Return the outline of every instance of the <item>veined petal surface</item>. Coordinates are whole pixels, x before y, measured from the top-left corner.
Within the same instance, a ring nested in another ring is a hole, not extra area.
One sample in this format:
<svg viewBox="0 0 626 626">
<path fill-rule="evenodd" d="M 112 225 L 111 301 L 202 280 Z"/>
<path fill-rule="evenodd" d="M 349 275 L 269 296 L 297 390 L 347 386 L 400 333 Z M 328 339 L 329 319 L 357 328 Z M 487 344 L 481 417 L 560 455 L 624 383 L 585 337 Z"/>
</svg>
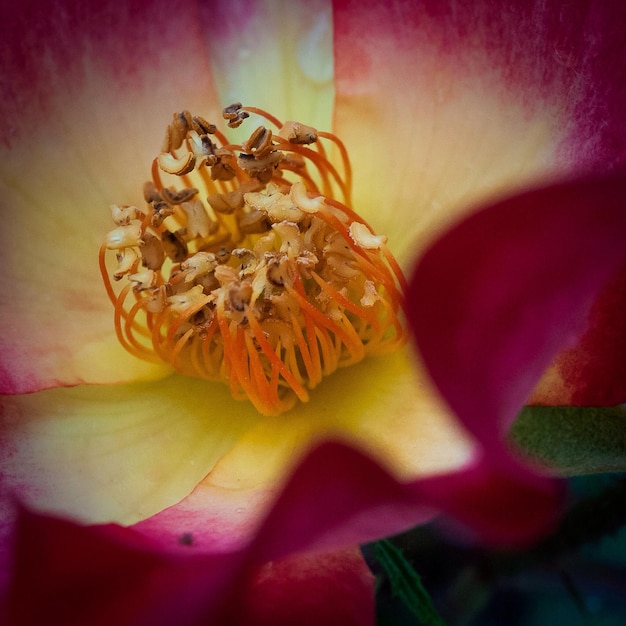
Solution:
<svg viewBox="0 0 626 626">
<path fill-rule="evenodd" d="M 163 376 L 165 370 L 129 357 L 116 342 L 112 327 L 112 307 L 100 285 L 96 253 L 111 224 L 108 208 L 111 203 L 139 203 L 152 158 L 158 153 L 165 126 L 181 106 L 209 112 L 220 112 L 193 2 L 182 2 L 177 9 L 136 1 L 123 4 L 103 3 L 87 8 L 77 2 L 29 3 L 2 7 L 0 54 L 6 86 L 0 106 L 3 119 L 0 174 L 3 260 L 2 290 L 15 296 L 2 300 L 0 318 L 2 343 L 1 388 L 4 393 L 26 392 L 57 385 L 84 382 L 114 382 Z"/>
<path fill-rule="evenodd" d="M 41 65 L 31 62 L 23 80 L 17 74 L 6 109 L 13 129 L 3 144 L 11 156 L 2 167 L 3 212 L 17 207 L 16 219 L 6 231 L 9 270 L 6 289 L 23 282 L 25 296 L 6 308 L 3 390 L 13 392 L 84 381 L 109 382 L 161 377 L 165 372 L 141 370 L 115 353 L 94 371 L 92 354 L 102 354 L 113 340 L 109 305 L 102 290 L 90 301 L 79 296 L 99 282 L 96 265 L 87 264 L 109 226 L 105 207 L 112 202 L 140 202 L 140 189 L 170 113 L 185 107 L 206 115 L 221 110 L 222 96 L 241 80 L 247 97 L 265 86 L 242 60 L 227 53 L 242 49 L 233 38 L 226 3 L 198 10 L 191 4 L 147 16 L 142 2 L 121 11 L 103 4 L 93 15 L 70 2 L 54 14 L 48 48 L 34 35 L 15 48 L 2 48 L 15 68 L 42 44 Z M 16 443 L 11 467 L 27 467 L 22 486 L 32 504 L 90 518 L 134 521 L 178 500 L 209 471 L 190 498 L 137 526 L 145 533 L 175 540 L 189 529 L 207 551 L 234 549 L 246 542 L 267 513 L 291 528 L 289 536 L 261 536 L 258 554 L 268 558 L 285 551 L 357 541 L 398 530 L 424 518 L 432 505 L 456 510 L 438 491 L 409 485 L 418 477 L 462 468 L 475 459 L 473 443 L 454 422 L 405 351 L 338 373 L 315 392 L 312 401 L 282 419 L 261 419 L 245 405 L 226 400 L 227 388 L 172 379 L 141 384 L 134 388 L 157 403 L 159 387 L 173 390 L 167 401 L 207 397 L 211 407 L 191 414 L 186 434 L 175 421 L 164 426 L 140 464 L 103 463 L 104 481 L 94 472 L 70 478 L 71 494 L 64 495 L 56 463 L 75 435 L 62 425 L 63 411 L 45 410 L 42 399 L 12 398 L 13 415 L 39 416 L 41 424 L 9 422 L 8 437 Z M 609 163 L 607 135 L 591 124 L 581 136 L 581 108 L 595 83 L 580 69 L 582 47 L 571 48 L 572 32 L 554 40 L 556 14 L 536 8 L 529 14 L 487 2 L 468 9 L 427 2 L 356 5 L 338 2 L 334 10 L 336 65 L 336 131 L 346 138 L 355 160 L 355 208 L 390 238 L 392 248 L 407 268 L 417 251 L 476 200 L 561 173 Z M 357 498 L 360 477 L 350 474 L 351 453 L 331 448 L 329 470 L 344 471 L 347 480 L 335 490 L 335 509 L 299 537 L 290 520 L 304 520 L 316 503 L 298 488 L 321 476 L 315 463 L 284 491 L 275 514 L 267 509 L 280 484 L 313 443 L 330 436 L 362 448 L 392 474 L 387 477 L 377 464 L 364 463 L 381 488 Z M 173 437 L 179 449 L 195 438 L 202 469 L 189 466 L 189 456 L 182 453 L 168 469 L 174 488 L 147 497 L 157 450 L 168 450 Z M 43 244 L 25 261 L 19 244 L 28 232 L 36 242 L 52 231 L 63 241 L 63 255 Z M 38 101 L 49 116 L 54 147 L 38 146 L 33 118 Z M 307 68 L 296 46 L 295 59 L 325 94 L 329 93 L 323 63 Z M 281 115 L 303 119 L 281 87 L 271 84 L 267 92 L 279 95 Z M 139 490 L 127 489 L 112 467 L 117 464 L 141 477 Z M 519 15 L 526 31 L 537 31 L 528 47 L 515 45 Z M 245 12 L 241 34 L 264 32 L 256 17 Z M 138 440 L 134 411 L 128 415 L 130 456 Z M 28 18 L 43 28 L 35 12 L 7 22 L 7 32 Z M 280 31 L 278 3 L 262 10 Z M 582 42 L 589 41 L 588 20 L 576 13 Z M 87 386 L 79 391 L 84 403 L 104 392 Z M 263 45 L 247 43 L 247 49 L 261 66 Z M 22 171 L 37 171 L 43 184 L 30 186 Z M 71 457 L 73 469 L 93 463 L 87 455 Z M 327 95 L 310 107 L 324 120 Z M 40 268 L 51 265 L 52 253 L 58 261 L 47 282 Z M 59 152 L 71 155 L 63 168 L 52 158 Z M 75 418 L 85 432 L 93 422 L 78 413 Z M 60 328 L 70 337 L 40 328 L 46 312 L 50 330 Z M 84 493 L 95 508 L 88 511 L 79 502 Z M 561 63 L 562 52 L 575 50 L 578 54 Z M 619 145 L 614 145 L 611 164 L 619 161 Z M 456 473 L 456 493 L 462 493 L 462 476 Z M 536 43 L 531 61 L 520 63 Z M 234 424 L 222 433 L 216 422 Z M 197 29 L 216 35 L 208 42 Z M 84 207 L 77 226 L 76 207 Z M 162 414 L 155 412 L 155 433 Z M 315 49 L 315 33 L 306 44 Z M 70 284 L 70 294 L 56 289 Z M 33 344 L 17 343 L 29 335 Z M 395 513 L 385 522 L 384 509 Z M 104 431 L 90 434 L 103 441 Z M 476 470 L 476 485 L 485 477 Z M 556 45 L 552 55 L 539 54 Z M 599 43 L 597 58 L 606 57 Z"/>
<path fill-rule="evenodd" d="M 452 222 L 475 206 L 560 175 L 613 168 L 624 162 L 626 151 L 626 127 L 622 113 L 626 90 L 617 73 L 626 61 L 621 35 L 626 23 L 625 9 L 620 2 L 500 2 L 489 0 L 462 4 L 447 1 L 385 2 L 347 0 L 335 2 L 336 98 L 335 128 L 354 152 L 355 207 L 390 237 L 390 244 L 405 265 Z"/>
<path fill-rule="evenodd" d="M 252 3 L 199 5 L 188 1 L 169 7 L 135 0 L 121 7 L 105 2 L 88 11 L 77 2 L 59 2 L 54 10 L 35 1 L 3 11 L 1 56 L 6 84 L 0 110 L 3 116 L 0 209 L 7 218 L 1 231 L 4 269 L 1 286 L 6 293 L 18 291 L 17 297 L 3 299 L 1 315 L 2 361 L 0 368 L 0 389 L 6 393 L 26 392 L 58 385 L 86 382 L 110 383 L 162 377 L 170 370 L 132 358 L 119 346 L 112 329 L 112 307 L 102 288 L 96 261 L 99 246 L 112 225 L 108 208 L 111 203 L 142 204 L 142 187 L 173 113 L 186 109 L 220 123 L 224 98 L 249 99 L 246 104 L 265 106 L 285 119 L 313 117 L 311 122 L 328 129 L 332 107 L 332 68 L 330 6 L 322 1 L 306 6 Z M 283 32 L 297 33 L 297 39 L 273 36 Z M 298 75 L 293 84 L 286 78 Z"/>
</svg>

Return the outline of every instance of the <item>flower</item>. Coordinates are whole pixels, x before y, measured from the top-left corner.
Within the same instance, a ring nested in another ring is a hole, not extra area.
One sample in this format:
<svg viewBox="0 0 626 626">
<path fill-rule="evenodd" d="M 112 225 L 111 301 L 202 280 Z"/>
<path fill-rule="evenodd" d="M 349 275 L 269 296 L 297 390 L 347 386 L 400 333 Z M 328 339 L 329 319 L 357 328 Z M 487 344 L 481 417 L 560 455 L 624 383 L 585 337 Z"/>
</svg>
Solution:
<svg viewBox="0 0 626 626">
<path fill-rule="evenodd" d="M 95 259 L 102 237 L 110 228 L 106 207 L 117 202 L 141 203 L 140 191 L 164 124 L 182 107 L 206 116 L 237 100 L 267 108 L 283 119 L 295 119 L 334 131 L 353 149 L 354 207 L 384 235 L 405 269 L 453 222 L 469 214 L 476 204 L 557 178 L 619 168 L 624 162 L 622 90 L 611 71 L 623 57 L 620 41 L 623 15 L 618 3 L 571 2 L 569 8 L 482 1 L 465 8 L 427 1 L 409 6 L 337 2 L 332 6 L 334 74 L 328 30 L 331 6 L 324 2 L 282 6 L 252 2 L 166 5 L 138 2 L 89 8 L 70 0 L 44 12 L 34 1 L 2 15 L 4 67 L 2 205 L 6 221 L 2 231 L 3 268 L 2 335 L 3 445 L 2 487 L 30 507 L 91 523 L 136 524 L 128 534 L 115 527 L 96 527 L 90 545 L 118 546 L 119 563 L 132 562 L 144 573 L 163 567 L 168 574 L 165 590 L 210 590 L 205 605 L 223 609 L 228 590 L 250 572 L 249 562 L 265 562 L 306 550 L 334 550 L 415 525 L 443 508 L 503 541 L 542 530 L 554 514 L 554 485 L 527 474 L 507 456 L 496 463 L 489 456 L 502 449 L 493 424 L 510 419 L 530 392 L 540 367 L 527 368 L 527 355 L 506 372 L 516 393 L 480 387 L 481 396 L 456 395 L 433 365 L 438 350 L 423 343 L 429 334 L 443 340 L 438 319 L 419 317 L 432 294 L 447 295 L 417 272 L 413 291 L 416 335 L 442 392 L 485 448 L 478 445 L 444 405 L 408 349 L 336 373 L 289 416 L 261 418 L 251 405 L 233 402 L 226 387 L 181 376 L 130 357 L 118 346 Z M 356 574 L 355 594 L 371 592 L 371 583 L 353 550 L 337 557 L 339 574 L 347 562 Z M 21 550 L 27 549 L 42 520 L 23 512 Z M 506 401 L 506 410 L 477 415 L 480 401 Z M 49 521 L 46 532 L 67 547 L 66 527 Z M 610 271 L 608 265 L 585 284 L 589 297 Z M 138 560 L 145 544 L 161 556 Z M 556 341 L 542 354 L 541 365 L 561 346 Z M 60 561 L 53 548 L 50 553 L 48 572 Z M 327 438 L 340 441 L 314 448 Z M 29 569 L 17 581 L 27 585 Z M 498 363 L 485 361 L 487 374 Z"/>
</svg>

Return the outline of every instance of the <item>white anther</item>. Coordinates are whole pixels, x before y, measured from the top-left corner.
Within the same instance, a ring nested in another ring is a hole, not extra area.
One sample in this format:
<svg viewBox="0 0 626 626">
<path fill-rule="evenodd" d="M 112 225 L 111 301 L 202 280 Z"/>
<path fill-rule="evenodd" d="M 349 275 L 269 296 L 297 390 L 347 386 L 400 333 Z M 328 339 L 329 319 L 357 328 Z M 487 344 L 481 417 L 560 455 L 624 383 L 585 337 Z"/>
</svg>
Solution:
<svg viewBox="0 0 626 626">
<path fill-rule="evenodd" d="M 216 278 L 222 286 L 231 283 L 239 279 L 238 273 L 236 269 L 226 265 L 218 265 L 215 269 L 214 274 Z"/>
<path fill-rule="evenodd" d="M 125 205 L 111 204 L 110 208 L 113 220 L 117 226 L 129 225 L 131 221 L 139 218 L 140 213 L 137 207 L 132 205 Z"/>
<path fill-rule="evenodd" d="M 152 288 L 156 285 L 157 279 L 156 273 L 152 270 L 148 269 L 142 269 L 142 270 L 129 276 L 130 281 L 133 283 L 133 289 L 136 291 L 141 291 Z"/>
<path fill-rule="evenodd" d="M 217 265 L 217 261 L 215 254 L 201 251 L 184 261 L 181 265 L 181 269 L 185 274 L 185 282 L 188 283 L 193 281 L 197 276 L 210 273 Z"/>
<path fill-rule="evenodd" d="M 375 302 L 382 299 L 378 291 L 374 282 L 370 280 L 365 280 L 363 284 L 364 290 L 364 295 L 360 300 L 360 304 L 365 307 L 369 307 L 374 306 Z"/>
<path fill-rule="evenodd" d="M 306 189 L 303 183 L 297 180 L 292 186 L 289 194 L 292 201 L 299 209 L 306 213 L 313 214 L 318 212 L 325 207 L 322 195 L 312 198 L 308 196 Z"/>
<path fill-rule="evenodd" d="M 117 254 L 118 265 L 113 275 L 115 280 L 119 280 L 126 274 L 132 271 L 139 258 L 138 254 L 134 248 L 127 248 Z"/>
<path fill-rule="evenodd" d="M 286 121 L 277 134 L 291 143 L 298 144 L 307 144 L 314 143 L 318 137 L 316 128 L 294 121 Z"/>
<path fill-rule="evenodd" d="M 195 164 L 195 155 L 190 152 L 178 158 L 174 157 L 171 153 L 164 152 L 159 155 L 157 159 L 159 167 L 165 172 L 176 175 L 183 175 L 193 171 Z"/>
<path fill-rule="evenodd" d="M 106 235 L 105 242 L 107 249 L 119 249 L 138 246 L 142 243 L 141 236 L 141 226 L 139 222 L 135 222 L 127 225 L 120 226 L 111 231 Z"/>
<path fill-rule="evenodd" d="M 298 256 L 302 250 L 302 238 L 297 224 L 287 221 L 282 221 L 272 225 L 272 229 L 279 235 L 281 242 L 280 252 L 285 253 L 292 259 Z"/>
<path fill-rule="evenodd" d="M 187 202 L 183 202 L 181 206 L 185 212 L 187 219 L 187 236 L 190 238 L 200 237 L 204 238 L 208 237 L 211 231 L 211 222 L 202 202 L 197 199 Z"/>
<path fill-rule="evenodd" d="M 289 196 L 279 192 L 274 185 L 268 185 L 267 189 L 267 193 L 259 192 L 251 192 L 244 194 L 244 201 L 252 208 L 266 213 L 272 222 L 288 221 L 298 223 L 304 218 L 304 213 L 297 207 Z"/>
<path fill-rule="evenodd" d="M 201 300 L 206 300 L 207 296 L 203 292 L 203 287 L 200 285 L 196 285 L 189 290 L 183 293 L 170 296 L 167 300 L 169 305 L 169 308 L 176 313 L 180 313 L 193 306 L 197 305 Z"/>
<path fill-rule="evenodd" d="M 350 235 L 353 241 L 362 248 L 374 250 L 382 248 L 387 241 L 387 237 L 383 235 L 373 235 L 366 225 L 358 222 L 351 222 L 349 229 Z"/>
</svg>

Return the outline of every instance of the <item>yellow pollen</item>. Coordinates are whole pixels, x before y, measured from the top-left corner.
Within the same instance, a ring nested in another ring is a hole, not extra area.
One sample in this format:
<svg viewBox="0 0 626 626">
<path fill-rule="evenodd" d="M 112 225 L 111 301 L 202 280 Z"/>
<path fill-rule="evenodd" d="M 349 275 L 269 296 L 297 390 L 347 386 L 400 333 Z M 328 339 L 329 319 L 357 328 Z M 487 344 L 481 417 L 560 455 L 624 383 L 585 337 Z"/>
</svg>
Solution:
<svg viewBox="0 0 626 626">
<path fill-rule="evenodd" d="M 237 127 L 252 114 L 263 121 L 242 144 L 231 144 L 215 125 L 186 111 L 175 115 L 167 130 L 161 153 L 152 162 L 152 180 L 144 185 L 145 206 L 113 205 L 111 211 L 115 226 L 100 248 L 100 267 L 105 286 L 114 307 L 114 323 L 118 339 L 128 351 L 143 359 L 167 363 L 183 374 L 227 383 L 234 398 L 247 399 L 264 415 L 280 414 L 309 399 L 309 392 L 336 369 L 359 362 L 367 355 L 384 353 L 399 348 L 406 340 L 403 306 L 404 275 L 386 246 L 386 237 L 378 235 L 350 207 L 351 172 L 346 149 L 337 137 L 297 122 L 282 123 L 264 111 L 236 103 L 225 108 L 222 115 L 230 127 Z M 336 169 L 327 156 L 329 149 L 338 154 L 341 167 Z"/>
</svg>

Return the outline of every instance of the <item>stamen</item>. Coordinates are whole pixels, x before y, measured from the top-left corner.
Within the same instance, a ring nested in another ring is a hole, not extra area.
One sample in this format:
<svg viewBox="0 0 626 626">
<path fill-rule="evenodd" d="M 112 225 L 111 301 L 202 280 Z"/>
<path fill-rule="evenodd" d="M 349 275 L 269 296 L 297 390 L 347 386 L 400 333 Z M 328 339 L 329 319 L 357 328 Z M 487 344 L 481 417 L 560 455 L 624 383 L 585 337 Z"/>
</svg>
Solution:
<svg viewBox="0 0 626 626">
<path fill-rule="evenodd" d="M 152 179 L 144 185 L 145 206 L 112 205 L 114 226 L 100 249 L 100 268 L 108 295 L 114 306 L 114 325 L 118 339 L 126 350 L 143 359 L 166 362 L 183 374 L 228 384 L 234 399 L 248 399 L 262 414 L 280 414 L 309 399 L 309 392 L 334 371 L 369 356 L 396 349 L 407 340 L 402 307 L 405 278 L 382 237 L 350 207 L 351 170 L 347 150 L 338 137 L 292 120 L 284 123 L 261 109 L 236 103 L 224 109 L 223 116 L 229 127 L 237 127 L 250 117 L 259 116 L 262 121 L 243 144 L 230 144 L 215 125 L 186 111 L 174 115 L 166 133 L 163 150 L 152 162 Z M 330 152 L 339 155 L 340 168 L 329 161 Z"/>
</svg>

